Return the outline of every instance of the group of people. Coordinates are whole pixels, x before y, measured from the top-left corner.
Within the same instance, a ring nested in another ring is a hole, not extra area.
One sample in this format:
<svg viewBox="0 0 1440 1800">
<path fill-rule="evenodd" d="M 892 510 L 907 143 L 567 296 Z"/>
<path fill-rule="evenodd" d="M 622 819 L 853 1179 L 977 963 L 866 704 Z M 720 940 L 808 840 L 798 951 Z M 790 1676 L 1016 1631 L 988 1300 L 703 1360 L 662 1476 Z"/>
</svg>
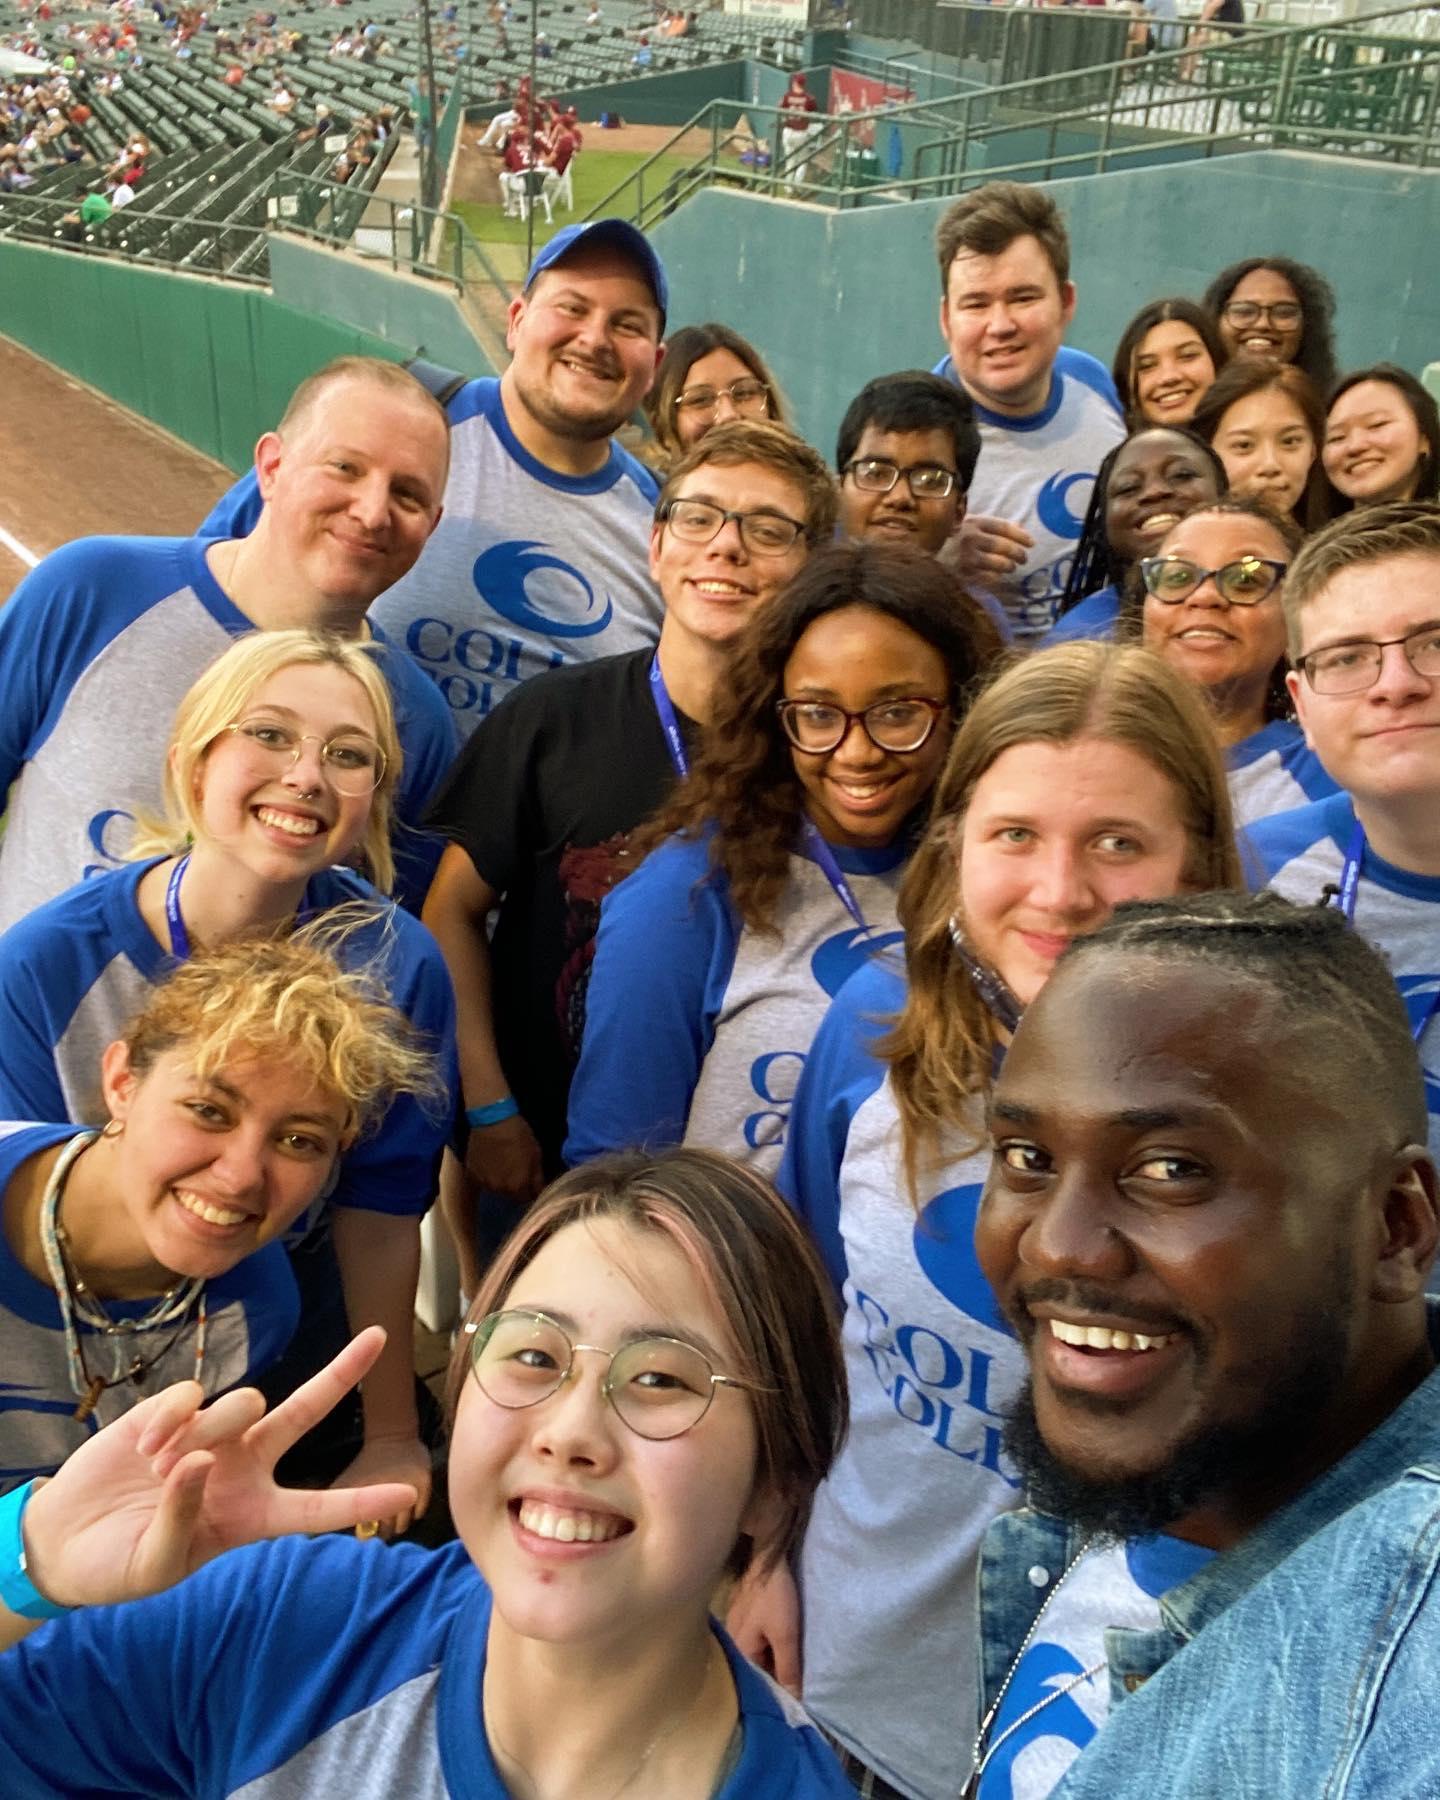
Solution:
<svg viewBox="0 0 1440 1800">
<path fill-rule="evenodd" d="M 833 466 L 799 435 L 761 353 L 723 323 L 668 329 L 666 273 L 645 237 L 618 219 L 567 226 L 539 252 L 510 314 L 508 370 L 433 397 L 404 369 L 348 357 L 311 376 L 194 538 L 82 540 L 42 561 L 0 614 L 0 779 L 12 784 L 0 859 L 3 1253 L 0 1334 L 16 1373 L 0 1432 L 0 1722 L 9 1792 L 466 1794 L 638 1800 L 847 1795 L 996 1800 L 1429 1794 L 1440 1779 L 1422 1710 L 1440 1645 L 1434 1590 L 1440 1324 L 1426 1292 L 1437 1241 L 1436 811 L 1440 795 L 1440 530 L 1433 405 L 1391 364 L 1336 377 L 1324 281 L 1280 256 L 1232 265 L 1201 302 L 1157 300 L 1126 328 L 1112 370 L 1062 343 L 1075 307 L 1063 218 L 1041 191 L 994 182 L 956 200 L 938 227 L 942 362 L 867 381 L 842 419 Z M 419 1221 L 438 1192 L 469 1302 L 448 1382 L 449 1546 L 369 1544 L 426 1508 L 432 1467 L 409 1376 Z M 358 1380 L 359 1435 L 316 1486 L 315 1428 Z M 639 406 L 651 427 L 654 468 L 615 441 Z"/>
<path fill-rule="evenodd" d="M 574 104 L 562 108 L 554 98 L 533 95 L 529 76 L 522 77 L 512 101 L 507 90 L 499 96 L 503 102 L 476 141 L 478 148 L 496 148 L 500 158 L 498 178 L 503 210 L 507 216 L 523 216 L 535 171 L 548 185 L 566 196 L 573 194 L 572 164 L 583 144 L 583 133 Z"/>
</svg>

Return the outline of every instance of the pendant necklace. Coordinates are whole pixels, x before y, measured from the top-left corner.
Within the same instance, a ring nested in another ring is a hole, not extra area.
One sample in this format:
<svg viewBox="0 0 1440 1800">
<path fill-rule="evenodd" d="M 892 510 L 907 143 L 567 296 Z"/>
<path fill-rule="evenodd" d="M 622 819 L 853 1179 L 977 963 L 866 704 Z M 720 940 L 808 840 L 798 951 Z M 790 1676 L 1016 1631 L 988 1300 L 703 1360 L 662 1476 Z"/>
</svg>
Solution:
<svg viewBox="0 0 1440 1800">
<path fill-rule="evenodd" d="M 194 1379 L 200 1380 L 205 1357 L 207 1312 L 204 1278 L 181 1279 L 159 1297 L 146 1312 L 134 1318 L 114 1320 L 80 1275 L 59 1213 L 65 1182 L 75 1161 L 101 1134 L 93 1130 L 80 1133 L 65 1147 L 57 1159 L 41 1199 L 39 1229 L 46 1267 L 60 1307 L 72 1391 L 79 1401 L 72 1416 L 81 1422 L 90 1419 L 104 1392 L 128 1380 L 138 1387 L 191 1326 L 193 1312 L 196 1337 Z M 81 1324 L 108 1340 L 113 1355 L 110 1378 L 91 1372 L 82 1341 Z M 137 1346 L 139 1335 L 169 1326 L 175 1328 L 148 1358 Z"/>
<path fill-rule="evenodd" d="M 711 1663 L 707 1656 L 706 1666 L 695 1695 L 677 1719 L 650 1739 L 636 1761 L 617 1787 L 606 1796 L 604 1800 L 618 1800 L 640 1775 L 654 1753 L 662 1744 L 674 1736 L 687 1722 L 702 1698 L 709 1679 Z M 492 1721 L 484 1721 L 487 1734 L 503 1755 L 533 1783 L 528 1771 L 520 1760 L 499 1737 Z"/>
<path fill-rule="evenodd" d="M 1098 1541 L 1092 1537 L 1085 1542 L 1055 1583 L 1028 1630 L 989 1709 L 981 1722 L 972 1753 L 972 1770 L 960 1794 L 960 1800 L 975 1800 L 983 1773 L 995 1754 L 1008 1739 L 1048 1706 L 1103 1671 L 1108 1661 L 1103 1660 L 1082 1671 L 1051 1691 L 1012 1722 L 990 1743 L 989 1736 L 1006 1694 L 1045 1615 L 1066 1581 Z"/>
</svg>

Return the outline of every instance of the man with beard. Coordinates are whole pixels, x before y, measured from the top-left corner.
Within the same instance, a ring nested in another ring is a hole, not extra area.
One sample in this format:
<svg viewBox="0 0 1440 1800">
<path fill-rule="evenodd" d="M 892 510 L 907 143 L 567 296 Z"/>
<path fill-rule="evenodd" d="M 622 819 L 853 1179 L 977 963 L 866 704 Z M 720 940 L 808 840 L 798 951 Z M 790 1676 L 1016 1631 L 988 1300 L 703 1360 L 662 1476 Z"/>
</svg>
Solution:
<svg viewBox="0 0 1440 1800">
<path fill-rule="evenodd" d="M 374 612 L 379 624 L 438 682 L 464 738 L 518 683 L 543 670 L 655 644 L 663 612 L 648 573 L 648 545 L 657 485 L 651 473 L 612 440 L 652 384 L 661 353 L 668 290 L 662 265 L 642 234 L 621 219 L 567 226 L 538 253 L 509 314 L 510 365 L 503 376 L 466 381 L 448 401 L 452 456 L 442 524 L 423 559 Z M 224 497 L 201 528 L 204 535 L 241 536 L 253 520 L 252 493 L 244 481 Z"/>
<path fill-rule="evenodd" d="M 1404 1007 L 1385 964 L 1335 909 L 1297 909 L 1275 895 L 1216 895 L 1119 908 L 1111 922 L 1073 945 L 1017 1030 L 992 1101 L 993 1164 L 975 1235 L 979 1258 L 1029 1356 L 1032 1380 L 1010 1419 L 1006 1441 L 1033 1504 L 990 1527 L 981 1570 L 983 1722 L 967 1793 L 991 1800 L 1316 1799 L 1440 1794 L 1440 1744 L 1426 1723 L 1440 1651 L 1440 1374 L 1440 1315 L 1427 1316 L 1423 1286 L 1438 1234 L 1423 1085 Z"/>
</svg>

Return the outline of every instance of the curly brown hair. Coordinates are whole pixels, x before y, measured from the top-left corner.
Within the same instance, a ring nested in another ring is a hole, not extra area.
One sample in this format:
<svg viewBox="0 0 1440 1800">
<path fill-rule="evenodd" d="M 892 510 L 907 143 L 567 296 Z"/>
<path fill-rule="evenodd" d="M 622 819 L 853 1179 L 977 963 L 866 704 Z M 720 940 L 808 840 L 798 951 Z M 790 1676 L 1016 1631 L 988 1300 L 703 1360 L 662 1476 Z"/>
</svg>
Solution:
<svg viewBox="0 0 1440 1800">
<path fill-rule="evenodd" d="M 639 834 L 636 849 L 643 856 L 671 835 L 710 836 L 710 869 L 728 882 L 730 897 L 748 929 L 775 935 L 774 920 L 805 815 L 803 790 L 776 709 L 783 696 L 785 668 L 807 627 L 831 612 L 858 605 L 886 615 L 916 633 L 941 655 L 949 675 L 952 724 L 962 716 L 969 688 L 1000 650 L 995 624 L 950 571 L 920 551 L 859 543 L 833 546 L 815 554 L 791 582 L 748 625 L 737 646 L 728 683 L 690 773 L 669 802 Z"/>
</svg>

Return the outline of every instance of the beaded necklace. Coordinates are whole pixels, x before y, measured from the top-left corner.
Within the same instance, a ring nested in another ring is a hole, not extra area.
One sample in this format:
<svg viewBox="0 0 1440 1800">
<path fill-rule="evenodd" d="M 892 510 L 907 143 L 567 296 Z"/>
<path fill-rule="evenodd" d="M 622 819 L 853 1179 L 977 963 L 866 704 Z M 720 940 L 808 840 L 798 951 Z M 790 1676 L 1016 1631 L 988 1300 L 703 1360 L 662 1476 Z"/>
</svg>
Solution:
<svg viewBox="0 0 1440 1800">
<path fill-rule="evenodd" d="M 194 1378 L 199 1381 L 205 1358 L 207 1314 L 204 1278 L 182 1279 L 160 1296 L 147 1312 L 135 1318 L 115 1320 L 78 1274 L 59 1213 L 66 1179 L 75 1161 L 101 1134 L 93 1130 L 80 1133 L 64 1148 L 54 1165 L 40 1204 L 39 1229 L 46 1266 L 60 1306 L 71 1384 L 78 1401 L 73 1417 L 81 1422 L 90 1418 L 105 1391 L 127 1380 L 139 1388 L 147 1375 L 179 1341 L 195 1316 L 196 1339 Z M 89 1371 L 79 1328 L 82 1324 L 108 1340 L 112 1354 L 112 1372 L 109 1378 Z M 138 1335 L 174 1324 L 175 1329 L 148 1359 L 135 1346 Z"/>
</svg>

